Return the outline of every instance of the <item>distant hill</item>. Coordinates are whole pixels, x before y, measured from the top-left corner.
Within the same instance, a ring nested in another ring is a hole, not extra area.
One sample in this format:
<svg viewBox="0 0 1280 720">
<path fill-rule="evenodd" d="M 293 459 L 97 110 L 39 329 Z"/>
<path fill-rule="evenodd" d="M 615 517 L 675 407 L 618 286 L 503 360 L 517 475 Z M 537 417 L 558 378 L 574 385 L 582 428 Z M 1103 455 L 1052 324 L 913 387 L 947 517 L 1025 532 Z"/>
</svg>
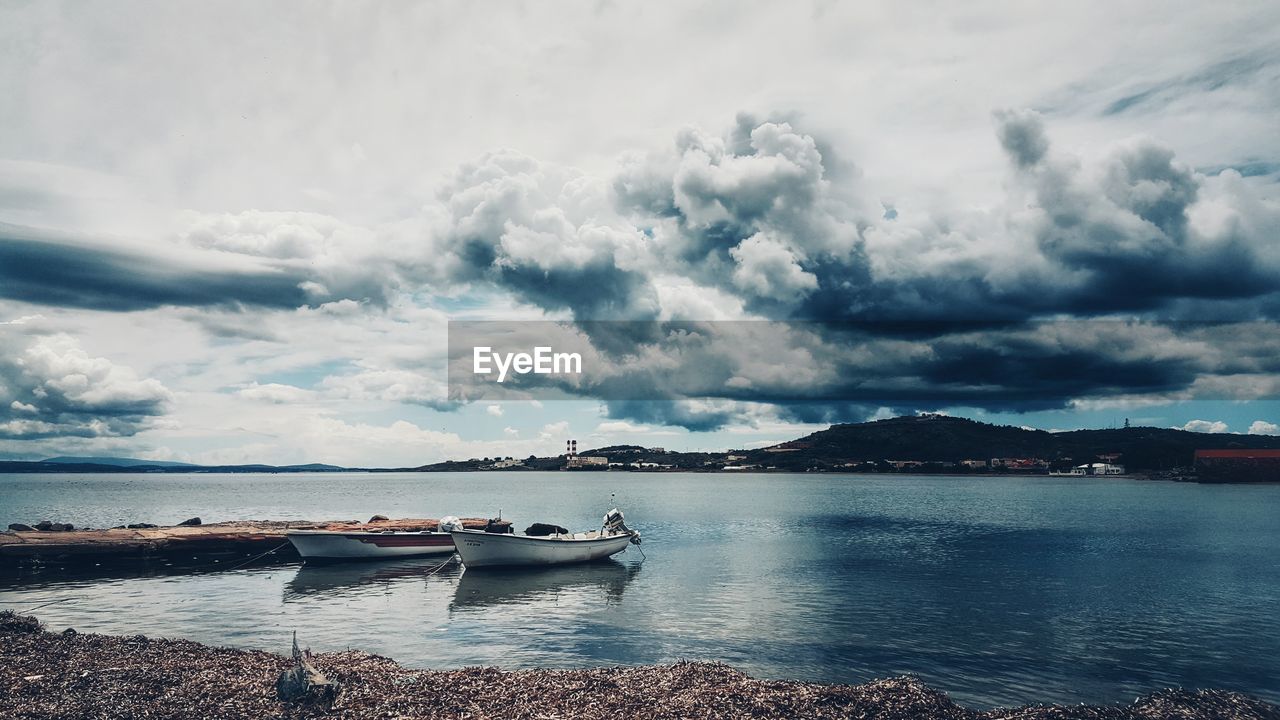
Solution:
<svg viewBox="0 0 1280 720">
<path fill-rule="evenodd" d="M 150 461 L 136 461 L 144 464 L 130 465 L 124 464 L 135 460 L 123 458 L 85 458 L 62 457 L 39 461 L 24 461 L 0 460 L 0 473 L 206 473 L 281 473 L 326 472 L 361 470 L 319 463 L 284 466 L 276 466 L 261 464 L 227 465 L 210 466 L 176 463 L 157 463 Z"/>
<path fill-rule="evenodd" d="M 941 415 L 921 415 L 834 426 L 769 448 L 720 452 L 678 452 L 632 445 L 613 445 L 582 451 L 582 455 L 604 456 L 626 469 L 649 470 L 717 471 L 727 466 L 784 471 L 882 471 L 895 469 L 884 461 L 918 461 L 936 463 L 917 470 L 924 472 L 970 471 L 957 463 L 964 460 L 988 461 L 994 458 L 1034 458 L 1047 461 L 1054 470 L 1099 460 L 1101 456 L 1113 456 L 1130 471 L 1168 475 L 1176 469 L 1191 467 L 1197 449 L 1280 449 L 1280 437 L 1232 434 L 1211 434 L 1151 427 L 1055 432 L 987 423 Z M 81 473 L 275 473 L 367 471 L 319 463 L 279 466 L 256 464 L 208 466 L 125 458 L 64 456 L 36 462 L 0 461 L 0 472 Z M 510 472 L 564 469 L 567 460 L 564 456 L 530 457 L 517 462 L 492 458 L 447 461 L 406 468 L 382 468 L 386 471 L 483 471 Z"/>
<path fill-rule="evenodd" d="M 46 459 L 38 462 L 64 464 L 79 464 L 108 465 L 123 467 L 197 467 L 194 464 L 170 461 L 147 460 L 132 458 L 98 457 L 88 456 L 60 456 Z"/>
<path fill-rule="evenodd" d="M 648 448 L 638 445 L 627 445 L 615 445 L 607 446 L 585 450 L 580 454 L 585 455 L 614 452 L 612 453 L 635 453 L 646 452 Z"/>
<path fill-rule="evenodd" d="M 783 468 L 830 468 L 844 463 L 886 460 L 954 461 L 965 460 L 988 460 L 999 457 L 1038 458 L 1061 465 L 1094 461 L 1099 455 L 1120 453 L 1119 462 L 1131 470 L 1148 471 L 1191 466 L 1195 449 L 1220 448 L 1280 448 L 1280 437 L 1230 434 L 1211 434 L 1150 427 L 1056 432 L 988 424 L 962 418 L 935 415 L 896 418 L 856 424 L 841 424 L 774 447 L 746 452 L 751 462 Z"/>
</svg>

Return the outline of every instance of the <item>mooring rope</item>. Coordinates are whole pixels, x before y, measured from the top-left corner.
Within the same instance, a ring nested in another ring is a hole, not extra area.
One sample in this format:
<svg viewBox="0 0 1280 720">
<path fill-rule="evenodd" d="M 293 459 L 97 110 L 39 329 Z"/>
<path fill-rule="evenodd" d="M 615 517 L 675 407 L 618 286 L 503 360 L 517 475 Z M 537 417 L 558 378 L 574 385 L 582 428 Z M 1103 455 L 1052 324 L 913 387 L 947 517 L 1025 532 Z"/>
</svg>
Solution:
<svg viewBox="0 0 1280 720">
<path fill-rule="evenodd" d="M 265 552 L 234 565 L 219 569 L 232 570 L 238 569 L 261 558 L 271 554 L 291 544 L 287 541 Z M 217 564 L 208 567 L 221 567 Z"/>
<path fill-rule="evenodd" d="M 449 565 L 456 561 L 460 561 L 460 557 L 455 553 L 425 574 L 424 579 L 428 578 L 436 574 Z"/>
</svg>

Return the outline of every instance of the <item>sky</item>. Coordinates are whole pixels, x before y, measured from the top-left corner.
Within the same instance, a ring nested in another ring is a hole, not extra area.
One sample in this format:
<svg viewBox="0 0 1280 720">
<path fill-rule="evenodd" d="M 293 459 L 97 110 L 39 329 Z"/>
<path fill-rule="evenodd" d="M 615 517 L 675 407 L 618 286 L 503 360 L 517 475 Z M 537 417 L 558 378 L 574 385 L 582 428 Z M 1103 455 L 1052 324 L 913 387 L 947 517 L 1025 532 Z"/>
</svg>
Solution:
<svg viewBox="0 0 1280 720">
<path fill-rule="evenodd" d="M 1177 7 L 1164 3 L 624 3 L 26 2 L 0 1 L 0 458 L 111 455 L 207 463 L 316 462 L 392 468 L 455 458 L 558 453 L 572 436 L 582 448 L 623 442 L 688 450 L 759 447 L 844 422 L 931 411 L 1051 430 L 1141 424 L 1209 432 L 1280 433 L 1280 342 L 1274 324 L 1280 305 L 1280 5 L 1260 1 Z M 445 370 L 449 321 L 585 322 L 776 321 L 803 328 L 775 342 L 724 332 L 694 349 L 666 337 L 582 336 L 601 357 L 638 356 L 639 370 L 589 382 L 567 400 L 450 401 Z M 671 372 L 673 352 L 699 358 L 696 372 Z"/>
</svg>

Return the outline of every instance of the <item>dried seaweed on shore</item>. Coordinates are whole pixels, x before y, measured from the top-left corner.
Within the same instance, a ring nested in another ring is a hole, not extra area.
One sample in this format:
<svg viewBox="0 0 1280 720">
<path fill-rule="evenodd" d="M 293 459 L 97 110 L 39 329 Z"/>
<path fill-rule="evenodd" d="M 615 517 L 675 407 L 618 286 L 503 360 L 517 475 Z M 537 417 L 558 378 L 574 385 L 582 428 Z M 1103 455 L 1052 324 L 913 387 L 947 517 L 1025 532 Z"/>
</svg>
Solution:
<svg viewBox="0 0 1280 720">
<path fill-rule="evenodd" d="M 680 662 L 673 665 L 569 670 L 504 671 L 477 667 L 451 671 L 427 671 L 406 669 L 389 659 L 357 651 L 314 655 L 316 666 L 344 688 L 332 710 L 282 703 L 276 699 L 275 678 L 292 663 L 288 658 L 270 653 L 211 647 L 188 641 L 44 632 L 35 620 L 0 611 L 0 718 L 80 717 L 85 718 L 507 718 L 525 720 L 552 718 L 823 718 L 986 720 L 1092 719 L 1119 720 L 1230 718 L 1268 720 L 1280 718 L 1280 708 L 1234 692 L 1165 690 L 1126 706 L 1039 706 L 978 712 L 957 706 L 946 695 L 909 676 L 850 686 L 754 679 L 724 664 Z"/>
</svg>

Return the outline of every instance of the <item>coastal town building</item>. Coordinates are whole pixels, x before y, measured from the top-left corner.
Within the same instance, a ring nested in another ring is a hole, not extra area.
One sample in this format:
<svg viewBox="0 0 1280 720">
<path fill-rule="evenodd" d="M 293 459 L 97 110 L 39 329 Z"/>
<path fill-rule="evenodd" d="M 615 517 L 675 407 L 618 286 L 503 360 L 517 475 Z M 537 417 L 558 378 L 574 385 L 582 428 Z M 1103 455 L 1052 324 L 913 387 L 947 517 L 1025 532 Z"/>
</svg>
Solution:
<svg viewBox="0 0 1280 720">
<path fill-rule="evenodd" d="M 1280 481 L 1280 450 L 1272 449 L 1203 449 L 1195 451 L 1194 458 L 1195 469 L 1200 479 L 1213 482 L 1265 482 Z"/>
<path fill-rule="evenodd" d="M 1095 462 L 1074 466 L 1070 474 L 1074 475 L 1085 476 L 1120 475 L 1125 474 L 1125 469 L 1123 465 L 1109 463 Z"/>
<path fill-rule="evenodd" d="M 1048 470 L 1049 465 L 1048 461 L 1038 458 L 1021 458 L 1005 457 L 1003 458 L 992 458 L 989 463 L 990 469 L 996 469 L 1019 472 L 1036 472 Z"/>
<path fill-rule="evenodd" d="M 608 458 L 601 456 L 585 456 L 575 455 L 568 458 L 566 469 L 584 469 L 588 468 L 599 469 L 607 468 L 609 464 Z"/>
</svg>

